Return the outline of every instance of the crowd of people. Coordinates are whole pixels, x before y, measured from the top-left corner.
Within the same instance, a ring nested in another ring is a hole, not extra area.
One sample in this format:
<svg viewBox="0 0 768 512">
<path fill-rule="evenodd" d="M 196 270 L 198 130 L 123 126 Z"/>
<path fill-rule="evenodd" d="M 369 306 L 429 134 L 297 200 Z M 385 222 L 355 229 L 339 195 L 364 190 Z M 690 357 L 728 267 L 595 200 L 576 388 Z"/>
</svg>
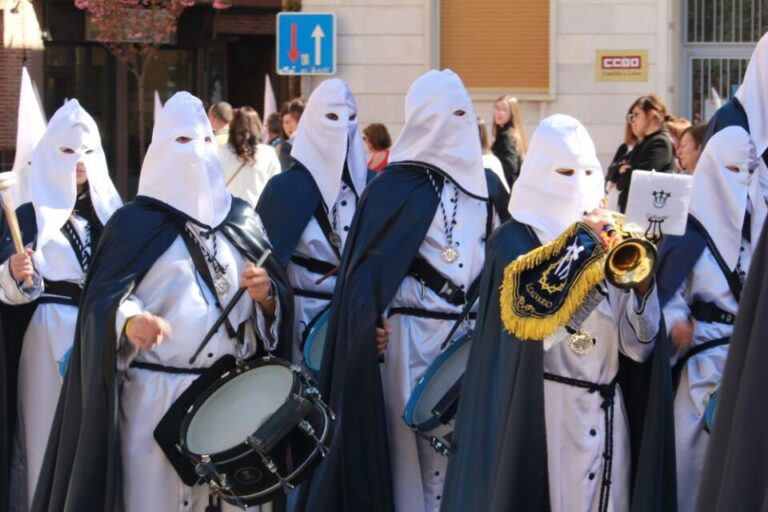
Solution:
<svg viewBox="0 0 768 512">
<path fill-rule="evenodd" d="M 256 109 L 219 102 L 207 108 L 188 92 L 178 92 L 161 108 L 143 164 L 136 199 L 123 205 L 109 175 L 97 124 L 75 99 L 56 111 L 34 153 L 21 205 L 3 216 L 0 250 L 1 391 L 0 510 L 215 511 L 241 508 L 300 511 L 496 511 L 756 510 L 761 506 L 768 473 L 723 463 L 732 451 L 764 446 L 759 398 L 759 382 L 748 356 L 729 361 L 730 346 L 740 354 L 763 341 L 751 328 L 764 297 L 768 202 L 767 37 L 756 48 L 740 88 L 705 127 L 672 118 L 660 96 L 641 96 L 627 110 L 624 140 L 605 174 L 588 130 L 576 118 L 560 113 L 544 118 L 528 139 L 516 98 L 504 95 L 495 102 L 491 131 L 479 116 L 458 74 L 432 69 L 415 80 L 405 97 L 405 124 L 393 144 L 384 124 L 359 125 L 357 100 L 344 80 L 327 79 L 307 99 L 293 99 L 263 123 Z M 605 278 L 604 257 L 621 239 L 621 217 L 635 170 L 694 174 L 686 233 L 659 241 L 657 270 L 622 287 Z M 259 425 L 232 425 L 221 408 L 197 434 L 221 449 L 197 452 L 186 434 L 196 413 L 224 387 L 215 387 L 278 361 L 305 386 L 287 397 L 278 396 L 283 377 L 267 373 L 232 406 L 243 412 L 275 404 Z M 413 419 L 413 404 L 433 378 L 444 386 L 423 428 Z M 291 431 L 316 445 L 315 469 L 286 474 L 301 452 Z M 259 455 L 255 461 L 228 474 L 235 447 L 220 441 L 246 428 L 238 444 Z M 328 404 L 325 434 L 310 425 L 309 409 Z M 306 345 L 323 329 L 319 368 L 309 362 Z M 465 359 L 449 383 L 445 363 L 463 348 Z M 274 478 L 269 494 L 236 491 Z"/>
</svg>

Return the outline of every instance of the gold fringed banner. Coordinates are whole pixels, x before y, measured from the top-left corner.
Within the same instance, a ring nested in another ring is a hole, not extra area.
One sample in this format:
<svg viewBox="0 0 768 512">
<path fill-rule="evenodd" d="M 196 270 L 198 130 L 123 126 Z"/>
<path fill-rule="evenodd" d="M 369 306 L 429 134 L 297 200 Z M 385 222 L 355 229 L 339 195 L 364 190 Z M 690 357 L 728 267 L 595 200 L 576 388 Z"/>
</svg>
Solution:
<svg viewBox="0 0 768 512">
<path fill-rule="evenodd" d="M 565 233 L 546 244 L 518 258 L 505 267 L 503 281 L 500 292 L 501 317 L 506 330 L 523 340 L 542 340 L 556 331 L 559 326 L 565 325 L 587 297 L 589 293 L 604 277 L 604 258 L 606 251 L 599 240 L 592 233 L 591 229 L 581 223 L 574 223 Z M 524 272 L 526 277 L 524 284 L 520 279 Z M 553 274 L 561 280 L 553 280 Z"/>
</svg>

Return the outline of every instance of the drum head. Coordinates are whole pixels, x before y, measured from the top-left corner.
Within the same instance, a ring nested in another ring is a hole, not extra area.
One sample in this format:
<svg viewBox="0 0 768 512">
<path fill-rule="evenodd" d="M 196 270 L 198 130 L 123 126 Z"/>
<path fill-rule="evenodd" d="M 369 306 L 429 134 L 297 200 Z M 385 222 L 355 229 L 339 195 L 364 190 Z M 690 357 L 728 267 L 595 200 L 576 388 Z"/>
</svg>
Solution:
<svg viewBox="0 0 768 512">
<path fill-rule="evenodd" d="M 421 431 L 429 431 L 439 426 L 440 422 L 431 411 L 465 372 L 471 344 L 469 344 L 470 334 L 465 334 L 454 342 L 436 359 L 419 380 L 411 395 L 405 410 L 404 419 L 408 425 Z"/>
<path fill-rule="evenodd" d="M 284 403 L 291 393 L 294 383 L 294 375 L 288 367 L 275 364 L 268 364 L 251 369 L 231 379 L 215 391 L 193 412 L 184 440 L 187 448 L 191 453 L 199 455 L 220 453 L 244 442 L 270 416 Z"/>
<path fill-rule="evenodd" d="M 309 326 L 303 350 L 303 354 L 306 367 L 315 372 L 319 372 L 321 365 L 325 343 L 329 317 L 330 313 L 330 309 L 326 308 L 322 313 L 315 318 Z"/>
</svg>

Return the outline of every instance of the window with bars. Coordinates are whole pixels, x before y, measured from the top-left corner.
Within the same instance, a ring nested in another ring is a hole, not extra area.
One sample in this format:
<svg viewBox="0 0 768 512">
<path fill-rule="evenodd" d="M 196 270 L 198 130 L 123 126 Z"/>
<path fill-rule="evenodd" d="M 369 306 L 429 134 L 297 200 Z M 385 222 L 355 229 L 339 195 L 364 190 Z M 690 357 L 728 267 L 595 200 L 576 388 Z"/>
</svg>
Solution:
<svg viewBox="0 0 768 512">
<path fill-rule="evenodd" d="M 687 19 L 686 41 L 690 43 L 756 43 L 768 27 L 768 2 L 764 0 L 687 0 Z"/>
<path fill-rule="evenodd" d="M 768 29 L 768 0 L 685 0 L 683 4 L 685 25 L 683 50 L 685 63 L 683 79 L 684 96 L 683 113 L 694 122 L 706 122 L 716 110 L 718 104 L 731 98 L 741 83 L 754 46 Z"/>
</svg>

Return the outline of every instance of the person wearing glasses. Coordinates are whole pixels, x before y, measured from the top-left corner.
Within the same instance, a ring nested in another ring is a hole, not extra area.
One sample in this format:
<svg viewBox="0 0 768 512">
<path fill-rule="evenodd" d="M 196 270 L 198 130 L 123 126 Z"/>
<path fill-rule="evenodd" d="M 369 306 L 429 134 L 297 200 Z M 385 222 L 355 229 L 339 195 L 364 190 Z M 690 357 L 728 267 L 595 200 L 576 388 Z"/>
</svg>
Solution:
<svg viewBox="0 0 768 512">
<path fill-rule="evenodd" d="M 655 95 L 649 95 L 638 98 L 627 115 L 627 121 L 631 126 L 633 132 L 639 140 L 626 163 L 618 168 L 618 172 L 615 178 L 616 186 L 620 193 L 618 199 L 619 209 L 623 214 L 626 209 L 629 192 L 632 171 L 636 169 L 661 172 L 673 172 L 675 168 L 673 141 L 665 124 L 675 119 L 668 112 L 665 104 L 662 99 Z"/>
</svg>

